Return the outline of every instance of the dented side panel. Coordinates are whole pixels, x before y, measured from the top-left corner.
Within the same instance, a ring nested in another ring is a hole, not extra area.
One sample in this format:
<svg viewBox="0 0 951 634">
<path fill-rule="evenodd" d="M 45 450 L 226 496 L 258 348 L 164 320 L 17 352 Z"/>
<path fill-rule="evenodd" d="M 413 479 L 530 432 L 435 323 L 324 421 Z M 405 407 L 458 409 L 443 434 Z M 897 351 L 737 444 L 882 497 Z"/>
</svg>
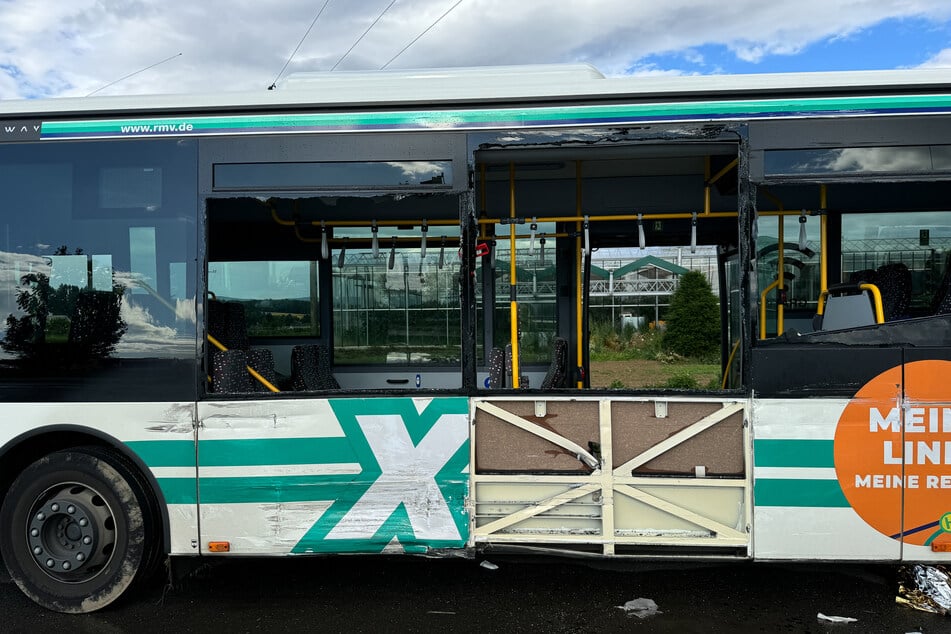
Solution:
<svg viewBox="0 0 951 634">
<path fill-rule="evenodd" d="M 468 488 L 469 443 L 466 398 L 401 398 L 397 397 L 215 402 L 199 403 L 199 496 L 201 504 L 201 550 L 206 551 L 208 541 L 229 541 L 232 554 L 290 554 L 348 552 L 401 552 L 424 553 L 436 549 L 459 548 L 466 544 L 468 520 L 464 506 Z"/>
<path fill-rule="evenodd" d="M 117 446 L 122 446 L 147 469 L 167 507 L 170 553 L 175 554 L 196 554 L 198 528 L 197 488 L 195 454 L 195 404 L 191 402 L 162 402 L 154 403 L 0 403 L 0 418 L 4 421 L 0 448 L 26 434 L 57 433 L 66 429 L 91 433 Z"/>
</svg>

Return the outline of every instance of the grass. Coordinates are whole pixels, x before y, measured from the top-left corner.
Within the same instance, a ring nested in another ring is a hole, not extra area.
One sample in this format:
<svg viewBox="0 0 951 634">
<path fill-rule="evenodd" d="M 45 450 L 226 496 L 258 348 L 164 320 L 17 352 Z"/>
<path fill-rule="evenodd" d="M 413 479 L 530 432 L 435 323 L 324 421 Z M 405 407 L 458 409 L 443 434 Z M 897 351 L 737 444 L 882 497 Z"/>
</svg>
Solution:
<svg viewBox="0 0 951 634">
<path fill-rule="evenodd" d="M 715 390 L 720 388 L 720 363 L 718 358 L 687 358 L 665 351 L 662 344 L 663 332 L 627 328 L 619 334 L 610 324 L 597 323 L 592 325 L 590 336 L 591 383 L 593 387 L 605 387 L 614 389 L 639 388 L 706 389 Z"/>
</svg>

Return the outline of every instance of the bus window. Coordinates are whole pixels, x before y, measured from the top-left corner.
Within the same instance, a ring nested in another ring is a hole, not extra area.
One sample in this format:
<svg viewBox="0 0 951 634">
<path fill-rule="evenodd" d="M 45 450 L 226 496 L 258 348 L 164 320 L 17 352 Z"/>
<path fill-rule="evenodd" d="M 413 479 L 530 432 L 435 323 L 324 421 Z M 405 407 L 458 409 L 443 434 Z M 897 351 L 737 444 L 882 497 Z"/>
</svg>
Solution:
<svg viewBox="0 0 951 634">
<path fill-rule="evenodd" d="M 382 245 L 375 257 L 372 248 L 346 249 L 342 256 L 338 253 L 333 268 L 334 359 L 337 366 L 396 366 L 406 368 L 425 366 L 458 368 L 460 362 L 461 340 L 459 323 L 458 248 L 440 247 L 441 239 L 436 230 L 424 255 L 420 251 L 421 238 L 411 238 L 413 247 L 394 248 L 392 239 L 381 238 Z"/>
<path fill-rule="evenodd" d="M 783 214 L 760 211 L 756 243 L 757 281 L 761 312 L 758 317 L 760 332 L 756 336 L 763 338 L 769 333 L 784 332 L 790 328 L 801 332 L 811 330 L 820 291 L 820 219 L 801 212 L 791 212 Z"/>
<path fill-rule="evenodd" d="M 846 280 L 863 276 L 876 282 L 885 296 L 885 321 L 931 315 L 936 309 L 933 304 L 945 290 L 941 286 L 947 267 L 948 256 L 951 252 L 951 211 L 906 211 L 897 213 L 868 213 L 844 214 L 842 218 L 842 279 Z M 894 277 L 894 282 L 885 277 L 890 274 Z"/>
<path fill-rule="evenodd" d="M 269 392 L 325 390 L 386 390 L 459 388 L 462 384 L 459 273 L 459 201 L 455 194 L 398 194 L 295 198 L 214 198 L 207 201 L 209 257 L 208 276 L 209 299 L 208 338 L 211 347 L 208 361 L 215 391 L 215 373 L 232 376 L 216 366 L 214 360 L 237 343 L 235 379 L 228 391 Z M 214 326 L 217 315 L 238 309 L 220 306 L 221 302 L 239 305 L 239 319 Z M 231 346 L 220 340 L 214 329 L 241 331 Z M 247 362 L 246 355 L 263 355 L 261 368 Z M 244 369 L 246 365 L 264 376 L 266 383 Z"/>
<path fill-rule="evenodd" d="M 555 151 L 547 135 L 536 150 L 524 136 L 514 147 L 506 137 L 488 140 L 475 151 L 480 239 L 485 244 L 477 264 L 482 368 L 479 384 L 491 389 L 666 389 L 715 390 L 740 386 L 739 362 L 728 372 L 729 359 L 741 340 L 737 221 L 736 146 L 728 143 L 684 146 L 620 143 L 609 148 L 571 147 L 575 137 Z M 564 348 L 568 354 L 564 373 L 559 367 Z M 682 308 L 678 296 L 688 296 L 688 308 Z"/>
<path fill-rule="evenodd" d="M 320 337 L 319 307 L 317 276 L 318 261 L 254 261 L 249 262 L 208 262 L 208 287 L 210 292 L 220 300 L 240 303 L 244 306 L 247 334 L 252 337 Z"/>
<path fill-rule="evenodd" d="M 882 341 L 910 343 L 924 331 L 905 321 L 934 317 L 947 290 L 946 274 L 951 246 L 951 212 L 944 210 L 943 187 L 940 182 L 849 183 L 782 185 L 760 190 L 757 250 L 757 278 L 759 286 L 758 339 L 769 339 L 785 334 L 781 341 L 801 343 L 829 342 L 829 331 L 856 331 L 852 335 L 837 341 L 880 345 Z M 783 217 L 783 235 L 780 239 L 778 220 Z"/>
<path fill-rule="evenodd" d="M 114 400 L 187 400 L 195 395 L 196 376 L 193 370 L 196 328 L 195 289 L 197 251 L 193 223 L 196 192 L 196 143 L 159 140 L 122 143 L 88 142 L 51 146 L 32 144 L 0 147 L 0 186 L 4 193 L 2 264 L 0 268 L 0 373 L 9 378 L 3 399 L 28 401 L 31 390 L 41 390 L 44 399 Z M 70 388 L 51 392 L 40 387 L 57 381 Z"/>
<path fill-rule="evenodd" d="M 554 223 L 542 223 L 537 226 L 534 241 L 531 237 L 516 239 L 516 284 L 517 288 L 519 351 L 522 368 L 521 386 L 540 386 L 551 360 L 554 341 L 558 336 L 557 317 L 558 313 L 556 247 Z M 511 273 L 511 244 L 503 235 L 485 242 L 484 255 L 477 260 L 476 299 L 479 313 L 485 317 L 479 323 L 478 343 L 487 346 L 486 359 L 495 349 L 496 353 L 511 356 L 511 312 L 510 295 Z M 507 362 L 503 380 L 508 387 L 512 383 L 510 358 Z"/>
</svg>

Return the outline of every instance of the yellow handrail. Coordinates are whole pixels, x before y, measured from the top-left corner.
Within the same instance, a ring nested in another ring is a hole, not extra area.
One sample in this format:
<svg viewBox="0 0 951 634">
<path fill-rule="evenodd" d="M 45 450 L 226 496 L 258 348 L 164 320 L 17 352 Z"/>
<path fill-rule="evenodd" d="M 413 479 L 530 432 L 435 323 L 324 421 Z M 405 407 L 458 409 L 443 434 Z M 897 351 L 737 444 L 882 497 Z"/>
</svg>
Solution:
<svg viewBox="0 0 951 634">
<path fill-rule="evenodd" d="M 783 277 L 781 276 L 763 290 L 760 297 L 760 339 L 766 339 L 766 296 L 770 291 L 779 286 L 779 280 Z"/>
<path fill-rule="evenodd" d="M 640 220 L 691 219 L 694 212 L 674 212 L 670 213 L 640 213 Z M 359 228 L 370 226 L 372 220 L 333 220 L 325 219 L 323 223 L 325 227 Z M 589 222 L 609 222 L 638 220 L 638 213 L 629 214 L 589 215 Z M 422 225 L 424 218 L 409 218 L 400 220 L 377 220 L 376 225 L 382 227 L 401 227 Z M 581 213 L 577 215 L 565 216 L 535 216 L 534 221 L 538 223 L 567 222 L 582 222 L 585 218 Z M 510 214 L 504 217 L 484 217 L 476 219 L 479 225 L 491 225 L 511 222 L 512 217 Z M 771 210 L 759 210 L 758 215 L 763 217 L 780 216 L 799 216 L 801 211 Z M 458 226 L 458 219 L 425 219 L 428 226 Z M 735 211 L 711 212 L 704 211 L 701 216 L 712 218 L 736 218 L 739 214 Z M 292 220 L 285 220 L 279 217 L 275 210 L 270 208 L 272 219 L 278 224 L 291 227 L 300 224 Z M 321 226 L 321 220 L 305 222 L 313 226 Z"/>
<path fill-rule="evenodd" d="M 739 347 L 740 343 L 740 339 L 737 339 L 733 346 L 727 362 L 726 366 L 724 370 L 723 378 L 721 384 L 721 389 L 726 389 L 726 385 L 728 380 L 730 369 L 736 353 Z"/>
<path fill-rule="evenodd" d="M 876 324 L 880 324 L 884 323 L 884 315 L 882 298 L 881 293 L 876 285 L 869 283 L 862 283 L 858 285 L 859 290 L 869 291 L 872 297 L 873 307 L 875 315 Z M 817 315 L 823 315 L 829 293 L 828 289 L 821 292 L 818 300 Z"/>
<path fill-rule="evenodd" d="M 246 365 L 246 369 L 252 376 L 269 390 L 272 392 L 279 392 L 281 391 L 250 366 Z M 228 348 L 223 345 L 223 344 L 210 334 L 206 334 L 207 340 L 220 350 L 223 351 L 228 351 Z"/>
<path fill-rule="evenodd" d="M 778 244 L 777 263 L 778 275 L 777 279 L 778 283 L 777 302 L 777 335 L 781 334 L 784 330 L 784 305 L 785 283 L 785 261 L 784 257 L 785 253 L 784 242 L 784 217 L 781 216 L 777 218 L 778 224 Z"/>
<path fill-rule="evenodd" d="M 716 183 L 719 179 L 726 175 L 729 171 L 738 166 L 739 160 L 740 159 L 736 158 L 731 161 L 720 170 L 707 181 L 711 185 Z"/>
<path fill-rule="evenodd" d="M 516 240 L 515 223 L 511 223 L 510 229 L 510 333 L 512 352 L 511 362 L 512 366 L 512 386 L 516 389 L 520 387 L 520 361 L 519 357 L 517 283 L 516 250 Z M 510 209 L 510 218 L 515 218 L 516 205 L 515 200 L 515 165 L 512 161 L 509 165 Z"/>
<path fill-rule="evenodd" d="M 870 291 L 873 299 L 873 303 L 875 312 L 876 322 L 878 324 L 884 323 L 884 315 L 882 297 L 879 289 L 875 284 L 863 283 L 859 285 L 859 289 Z"/>
<path fill-rule="evenodd" d="M 576 367 L 583 368 L 583 355 L 584 351 L 583 332 L 583 297 L 584 293 L 583 282 L 583 271 L 585 263 L 585 259 L 583 250 L 589 246 L 582 241 L 582 217 L 576 221 L 575 252 L 578 264 L 575 268 L 576 290 Z M 576 213 L 580 218 L 582 215 L 582 182 L 581 161 L 575 161 L 576 179 Z M 584 388 L 583 376 L 578 375 L 576 384 L 576 388 Z"/>
</svg>

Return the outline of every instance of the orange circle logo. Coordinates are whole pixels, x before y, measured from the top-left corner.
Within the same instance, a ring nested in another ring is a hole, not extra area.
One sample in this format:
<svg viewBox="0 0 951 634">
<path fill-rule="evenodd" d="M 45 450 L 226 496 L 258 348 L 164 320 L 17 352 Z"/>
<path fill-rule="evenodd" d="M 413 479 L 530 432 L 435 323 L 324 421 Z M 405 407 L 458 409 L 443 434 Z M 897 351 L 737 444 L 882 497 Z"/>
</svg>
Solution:
<svg viewBox="0 0 951 634">
<path fill-rule="evenodd" d="M 951 541 L 951 400 L 947 381 L 951 374 L 951 361 L 926 360 L 909 363 L 886 371 L 872 379 L 857 392 L 839 419 L 834 438 L 834 461 L 837 477 L 846 499 L 863 520 L 881 533 L 909 544 L 928 546 L 935 541 Z"/>
</svg>

